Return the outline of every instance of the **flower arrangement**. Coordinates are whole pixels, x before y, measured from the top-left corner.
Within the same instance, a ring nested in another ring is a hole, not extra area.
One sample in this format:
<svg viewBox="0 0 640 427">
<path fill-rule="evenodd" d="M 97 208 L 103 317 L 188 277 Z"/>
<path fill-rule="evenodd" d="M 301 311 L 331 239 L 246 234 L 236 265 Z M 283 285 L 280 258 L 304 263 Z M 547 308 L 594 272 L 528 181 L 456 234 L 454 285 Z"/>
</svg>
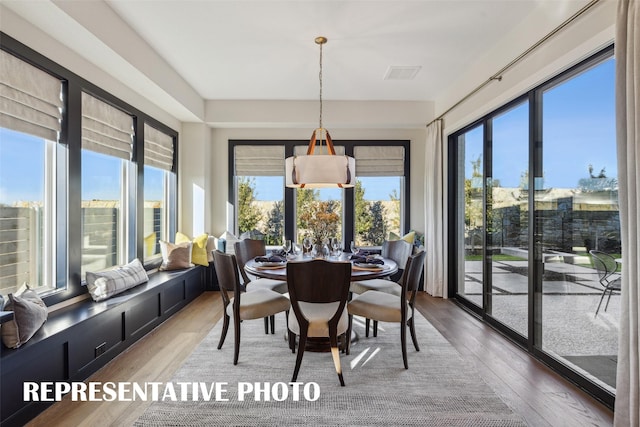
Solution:
<svg viewBox="0 0 640 427">
<path fill-rule="evenodd" d="M 331 237 L 338 236 L 340 215 L 334 211 L 334 203 L 330 201 L 310 201 L 305 207 L 299 218 L 300 227 L 310 234 L 313 244 L 320 244 L 327 243 Z"/>
</svg>

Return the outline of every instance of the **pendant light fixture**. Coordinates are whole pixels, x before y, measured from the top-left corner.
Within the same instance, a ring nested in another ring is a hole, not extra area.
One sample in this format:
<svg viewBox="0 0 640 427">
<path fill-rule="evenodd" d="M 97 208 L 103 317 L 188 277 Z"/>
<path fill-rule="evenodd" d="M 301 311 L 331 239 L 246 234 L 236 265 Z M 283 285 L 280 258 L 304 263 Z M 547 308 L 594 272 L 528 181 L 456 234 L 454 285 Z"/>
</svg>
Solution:
<svg viewBox="0 0 640 427">
<path fill-rule="evenodd" d="M 285 159 L 286 186 L 296 188 L 346 188 L 355 186 L 355 158 L 336 154 L 329 131 L 323 127 L 322 118 L 322 48 L 328 39 L 324 37 L 317 37 L 314 42 L 320 46 L 320 69 L 319 73 L 320 91 L 320 104 L 319 127 L 312 132 L 306 155 L 293 156 Z M 325 140 L 328 154 L 314 154 L 316 145 L 322 146 Z"/>
</svg>

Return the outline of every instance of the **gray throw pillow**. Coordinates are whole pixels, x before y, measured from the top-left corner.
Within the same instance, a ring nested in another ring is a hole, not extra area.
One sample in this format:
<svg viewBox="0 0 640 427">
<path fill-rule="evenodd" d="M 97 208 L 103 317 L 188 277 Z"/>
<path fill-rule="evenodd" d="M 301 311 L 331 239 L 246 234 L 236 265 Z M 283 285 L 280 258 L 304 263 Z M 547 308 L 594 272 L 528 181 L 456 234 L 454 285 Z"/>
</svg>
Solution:
<svg viewBox="0 0 640 427">
<path fill-rule="evenodd" d="M 112 270 L 97 272 L 86 272 L 86 280 L 88 289 L 94 301 L 101 301 L 140 284 L 148 281 L 148 276 L 141 262 L 137 258 L 125 265 Z"/>
<path fill-rule="evenodd" d="M 5 311 L 13 311 L 13 319 L 2 324 L 2 339 L 5 345 L 10 348 L 17 348 L 25 343 L 37 332 L 47 319 L 48 315 L 48 310 L 45 304 L 35 291 L 28 289 L 19 295 L 8 294 L 9 302 L 4 306 Z"/>
</svg>

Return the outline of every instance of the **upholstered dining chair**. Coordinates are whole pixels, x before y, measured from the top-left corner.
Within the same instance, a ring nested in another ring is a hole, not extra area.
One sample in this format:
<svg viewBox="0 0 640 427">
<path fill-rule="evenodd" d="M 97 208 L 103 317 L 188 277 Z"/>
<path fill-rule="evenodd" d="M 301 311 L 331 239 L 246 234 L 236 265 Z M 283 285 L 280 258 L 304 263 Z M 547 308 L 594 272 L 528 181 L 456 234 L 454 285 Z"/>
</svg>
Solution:
<svg viewBox="0 0 640 427">
<path fill-rule="evenodd" d="M 245 239 L 239 241 L 234 244 L 234 250 L 245 290 L 250 291 L 257 289 L 268 289 L 283 294 L 288 292 L 286 281 L 275 280 L 266 278 L 257 278 L 249 275 L 245 270 L 245 264 L 256 257 L 266 255 L 266 245 L 264 240 L 252 239 Z M 275 317 L 264 318 L 265 326 L 265 333 L 269 333 L 269 320 L 271 325 L 271 333 L 274 334 L 275 324 Z"/>
<path fill-rule="evenodd" d="M 385 240 L 382 246 L 381 257 L 388 258 L 396 262 L 399 267 L 397 272 L 390 276 L 383 278 L 372 279 L 352 282 L 350 288 L 351 294 L 361 294 L 370 290 L 374 290 L 399 295 L 401 291 L 401 283 L 398 283 L 403 279 L 403 275 L 406 263 L 413 250 L 413 245 L 404 240 L 395 240 L 393 241 Z M 365 336 L 369 336 L 370 319 L 365 319 Z M 374 322 L 373 331 L 374 337 L 377 336 L 377 322 Z"/>
<path fill-rule="evenodd" d="M 599 276 L 599 282 L 603 287 L 603 291 L 598 305 L 594 317 L 596 317 L 599 311 L 604 298 L 608 294 L 607 302 L 603 311 L 607 310 L 612 293 L 621 291 L 621 279 L 620 274 L 616 273 L 617 269 L 617 263 L 614 257 L 604 252 L 596 250 L 590 250 L 589 253 L 591 254 L 593 264 L 597 271 Z"/>
<path fill-rule="evenodd" d="M 215 268 L 218 279 L 220 291 L 224 305 L 223 326 L 218 348 L 221 349 L 225 340 L 231 318 L 233 317 L 234 329 L 234 365 L 237 365 L 240 345 L 240 321 L 247 320 L 269 317 L 281 312 L 288 314 L 290 303 L 288 298 L 270 289 L 257 289 L 250 292 L 242 292 L 238 271 L 238 265 L 234 254 L 226 254 L 216 250 L 213 254 Z"/>
<path fill-rule="evenodd" d="M 406 342 L 406 330 L 408 325 L 415 350 L 420 351 L 415 332 L 415 298 L 424 264 L 425 252 L 421 251 L 409 257 L 402 282 L 400 296 L 380 291 L 370 290 L 356 296 L 348 304 L 349 322 L 348 337 L 351 333 L 353 317 L 355 315 L 378 321 L 400 323 L 401 342 L 404 367 L 408 369 Z M 350 349 L 350 339 L 347 343 L 347 355 Z"/>
<path fill-rule="evenodd" d="M 298 335 L 298 351 L 292 381 L 296 382 L 308 337 L 328 337 L 334 364 L 341 386 L 345 385 L 341 368 L 338 345 L 338 336 L 346 333 L 348 326 L 348 317 L 346 309 L 351 275 L 351 262 L 331 262 L 319 259 L 310 261 L 296 262 L 288 262 L 287 267 L 287 280 L 292 309 L 289 313 L 288 329 L 290 346 L 295 351 L 295 336 Z"/>
</svg>

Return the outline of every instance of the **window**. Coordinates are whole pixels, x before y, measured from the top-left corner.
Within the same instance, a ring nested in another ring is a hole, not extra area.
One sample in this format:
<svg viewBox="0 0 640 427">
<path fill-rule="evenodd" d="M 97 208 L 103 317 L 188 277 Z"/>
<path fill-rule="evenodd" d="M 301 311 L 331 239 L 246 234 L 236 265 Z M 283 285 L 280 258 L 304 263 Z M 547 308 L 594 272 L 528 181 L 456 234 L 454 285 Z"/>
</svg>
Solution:
<svg viewBox="0 0 640 427">
<path fill-rule="evenodd" d="M 336 188 L 302 189 L 296 188 L 295 192 L 296 208 L 295 214 L 296 220 L 296 241 L 301 243 L 305 237 L 310 237 L 313 241 L 314 235 L 328 243 L 328 239 L 335 238 L 342 242 L 343 230 L 343 194 L 345 190 Z M 309 145 L 298 145 L 294 147 L 294 155 L 306 155 Z M 314 154 L 328 154 L 326 146 L 318 146 Z M 337 155 L 345 155 L 345 146 L 334 146 Z"/>
<path fill-rule="evenodd" d="M 42 292 L 45 304 L 52 305 L 87 293 L 82 280 L 86 271 L 107 268 L 157 252 L 157 244 L 147 253 L 143 232 L 147 229 L 159 230 L 156 239 L 173 237 L 176 229 L 177 173 L 174 159 L 179 135 L 166 126 L 3 33 L 0 33 L 0 83 L 2 94 L 0 109 L 0 295 L 15 292 L 24 282 Z M 154 205 L 153 210 L 145 214 L 145 204 Z M 144 264 L 153 268 L 157 260 Z"/>
<path fill-rule="evenodd" d="M 325 227 L 321 233 L 326 238 L 335 237 L 342 241 L 343 248 L 347 248 L 354 239 L 359 245 L 380 246 L 390 233 L 403 234 L 408 223 L 409 202 L 405 197 L 409 186 L 406 177 L 409 173 L 407 158 L 409 147 L 408 141 L 342 141 L 334 145 L 337 154 L 346 154 L 356 157 L 357 187 L 348 189 L 330 188 L 314 189 L 284 188 L 284 159 L 289 156 L 305 154 L 308 147 L 307 141 L 291 141 L 280 143 L 269 141 L 230 141 L 230 185 L 229 199 L 234 207 L 234 227 L 236 235 L 252 236 L 265 239 L 269 245 L 280 245 L 284 236 L 301 245 L 305 236 L 310 236 L 321 226 Z M 316 147 L 316 152 L 325 147 Z"/>
<path fill-rule="evenodd" d="M 144 130 L 145 137 L 144 158 L 144 206 L 143 233 L 144 237 L 143 258 L 147 259 L 152 258 L 160 253 L 159 240 L 167 241 L 172 234 L 169 229 L 171 208 L 171 195 L 176 193 L 176 180 L 173 172 L 174 160 L 174 141 L 172 137 L 152 127 L 145 123 Z"/>
<path fill-rule="evenodd" d="M 62 177 L 66 171 L 66 159 L 64 151 L 59 149 L 57 142 L 61 131 L 62 109 L 62 81 L 5 52 L 0 50 L 2 68 L 0 83 L 3 87 L 3 101 L 0 116 L 0 294 L 14 293 L 21 285 L 26 284 L 39 291 L 54 290 L 59 282 L 55 274 L 65 274 L 56 267 L 56 242 L 60 239 L 64 241 L 66 235 L 55 227 L 56 220 L 64 215 L 64 208 L 57 209 L 57 190 L 64 190 L 66 184 L 63 178 L 56 180 L 58 170 L 62 169 Z"/>
<path fill-rule="evenodd" d="M 130 161 L 132 153 L 133 133 L 133 120 L 131 116 L 105 103 L 90 95 L 82 93 L 82 219 L 81 223 L 82 233 L 82 255 L 81 274 L 83 278 L 87 271 L 96 271 L 127 262 L 128 258 L 127 249 L 129 231 L 126 213 L 128 209 L 128 183 L 134 174 L 133 165 Z"/>
<path fill-rule="evenodd" d="M 449 144 L 451 176 L 455 177 L 450 196 L 451 228 L 451 290 L 458 300 L 560 372 L 576 381 L 580 386 L 611 405 L 615 396 L 616 360 L 620 314 L 620 295 L 616 293 L 598 309 L 604 290 L 593 261 L 592 249 L 602 251 L 621 259 L 615 126 L 614 61 L 612 46 L 450 136 Z"/>
<path fill-rule="evenodd" d="M 356 160 L 356 170 L 357 180 L 355 190 L 355 241 L 357 246 L 380 246 L 388 237 L 391 232 L 399 236 L 404 228 L 402 222 L 402 200 L 404 173 L 404 148 L 399 146 L 357 146 L 353 149 Z"/>
<path fill-rule="evenodd" d="M 237 208 L 237 233 L 241 235 L 264 239 L 267 245 L 282 245 L 284 234 L 284 147 L 280 146 L 241 145 L 235 147 L 235 179 L 233 180 L 236 191 L 235 201 Z"/>
</svg>

